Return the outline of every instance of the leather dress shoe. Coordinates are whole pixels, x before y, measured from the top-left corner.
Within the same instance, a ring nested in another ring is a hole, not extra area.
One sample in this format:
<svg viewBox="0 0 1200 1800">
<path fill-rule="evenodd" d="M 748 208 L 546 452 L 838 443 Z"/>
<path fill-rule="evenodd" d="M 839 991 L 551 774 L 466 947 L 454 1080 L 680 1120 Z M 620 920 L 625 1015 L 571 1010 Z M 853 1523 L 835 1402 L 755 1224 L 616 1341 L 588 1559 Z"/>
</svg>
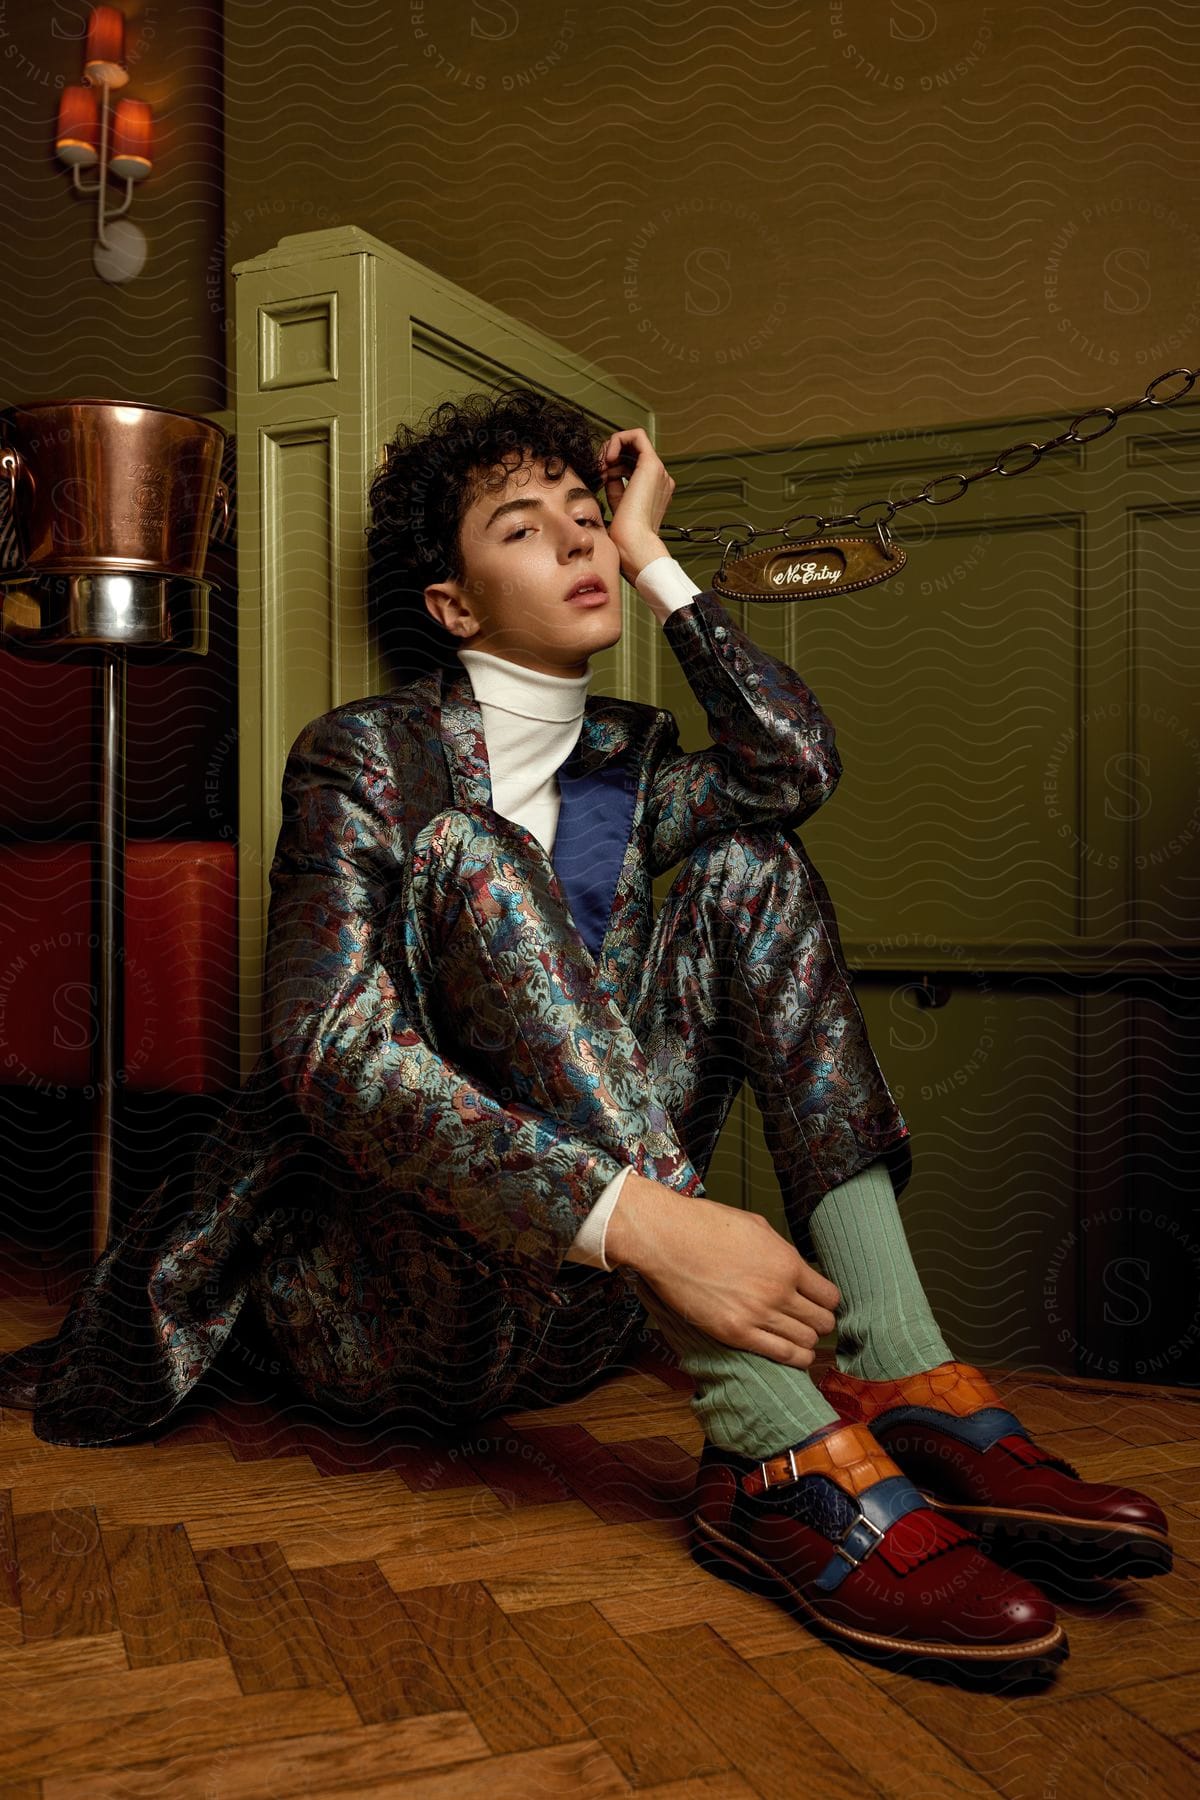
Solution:
<svg viewBox="0 0 1200 1800">
<path fill-rule="evenodd" d="M 868 1659 L 954 1666 L 960 1671 L 1044 1674 L 1067 1655 L 1067 1640 L 1052 1603 L 1038 1589 L 987 1559 L 971 1533 L 929 1505 L 864 1425 L 834 1422 L 799 1445 L 761 1461 L 705 1442 L 700 1460 L 691 1523 L 690 1550 L 699 1565 L 771 1596 L 819 1634 Z"/>
<path fill-rule="evenodd" d="M 978 1534 L 986 1548 L 1045 1540 L 1076 1570 L 1107 1577 L 1152 1575 L 1169 1572 L 1173 1559 L 1165 1514 L 1156 1501 L 1132 1488 L 1085 1481 L 1070 1462 L 1039 1447 L 978 1368 L 954 1359 L 895 1381 L 870 1381 L 833 1369 L 819 1381 L 819 1390 L 844 1419 L 866 1425 L 934 1507 Z"/>
</svg>

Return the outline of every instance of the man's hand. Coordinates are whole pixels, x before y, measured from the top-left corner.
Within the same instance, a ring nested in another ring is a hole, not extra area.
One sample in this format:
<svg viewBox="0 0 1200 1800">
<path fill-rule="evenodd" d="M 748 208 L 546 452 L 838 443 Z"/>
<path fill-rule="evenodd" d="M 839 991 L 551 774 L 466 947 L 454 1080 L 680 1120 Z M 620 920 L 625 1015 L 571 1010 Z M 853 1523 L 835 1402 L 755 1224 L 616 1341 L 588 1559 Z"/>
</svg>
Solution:
<svg viewBox="0 0 1200 1800">
<path fill-rule="evenodd" d="M 644 429 L 636 428 L 614 433 L 600 451 L 606 497 L 612 517 L 608 533 L 620 553 L 622 575 L 632 583 L 648 562 L 667 552 L 657 532 L 677 486 L 654 449 Z"/>
<path fill-rule="evenodd" d="M 632 1171 L 625 1181 L 606 1230 L 606 1260 L 613 1266 L 630 1265 L 661 1299 L 687 1321 L 719 1341 L 798 1369 L 811 1366 L 818 1338 L 836 1328 L 832 1308 L 840 1304 L 840 1291 L 814 1268 L 762 1216 L 702 1198 L 683 1196 Z"/>
</svg>

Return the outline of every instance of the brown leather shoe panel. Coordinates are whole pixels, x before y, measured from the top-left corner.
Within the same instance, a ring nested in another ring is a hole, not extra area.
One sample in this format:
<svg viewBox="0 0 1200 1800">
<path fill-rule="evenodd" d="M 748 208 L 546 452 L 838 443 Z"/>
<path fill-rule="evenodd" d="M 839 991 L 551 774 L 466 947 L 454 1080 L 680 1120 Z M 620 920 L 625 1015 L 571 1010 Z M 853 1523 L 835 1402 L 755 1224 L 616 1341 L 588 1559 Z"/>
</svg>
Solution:
<svg viewBox="0 0 1200 1800">
<path fill-rule="evenodd" d="M 867 1423 L 894 1406 L 924 1406 L 962 1417 L 984 1407 L 1004 1407 L 1004 1402 L 986 1376 L 977 1367 L 955 1360 L 896 1380 L 876 1381 L 856 1377 L 836 1369 L 829 1372 L 818 1385 L 825 1398 L 847 1419 Z"/>
<path fill-rule="evenodd" d="M 849 1423 L 842 1429 L 794 1453 L 796 1475 L 818 1473 L 831 1477 L 844 1492 L 856 1496 L 866 1488 L 885 1478 L 904 1474 L 902 1470 L 879 1443 L 865 1424 Z M 791 1480 L 791 1452 L 765 1459 L 767 1468 L 778 1479 Z"/>
</svg>

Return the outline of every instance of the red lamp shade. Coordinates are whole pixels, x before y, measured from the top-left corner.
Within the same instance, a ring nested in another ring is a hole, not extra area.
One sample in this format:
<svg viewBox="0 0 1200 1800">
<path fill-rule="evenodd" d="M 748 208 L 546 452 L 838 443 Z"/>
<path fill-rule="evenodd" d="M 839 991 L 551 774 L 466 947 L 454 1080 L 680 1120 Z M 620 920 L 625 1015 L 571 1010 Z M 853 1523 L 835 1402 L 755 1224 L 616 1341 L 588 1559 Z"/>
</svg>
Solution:
<svg viewBox="0 0 1200 1800">
<path fill-rule="evenodd" d="M 132 99 L 121 99 L 115 109 L 113 129 L 113 150 L 109 165 L 110 170 L 117 176 L 138 182 L 150 173 L 152 165 L 152 113 L 149 103 Z"/>
<path fill-rule="evenodd" d="M 125 19 L 123 13 L 114 6 L 100 5 L 93 7 L 89 20 L 84 73 L 92 82 L 110 86 L 123 86 L 128 80 L 128 71 L 124 68 L 125 46 Z"/>
<path fill-rule="evenodd" d="M 85 167 L 95 164 L 98 159 L 99 127 L 97 98 L 94 90 L 84 86 L 70 86 L 64 90 L 60 99 L 56 137 L 56 150 L 60 159 L 69 165 Z"/>
</svg>

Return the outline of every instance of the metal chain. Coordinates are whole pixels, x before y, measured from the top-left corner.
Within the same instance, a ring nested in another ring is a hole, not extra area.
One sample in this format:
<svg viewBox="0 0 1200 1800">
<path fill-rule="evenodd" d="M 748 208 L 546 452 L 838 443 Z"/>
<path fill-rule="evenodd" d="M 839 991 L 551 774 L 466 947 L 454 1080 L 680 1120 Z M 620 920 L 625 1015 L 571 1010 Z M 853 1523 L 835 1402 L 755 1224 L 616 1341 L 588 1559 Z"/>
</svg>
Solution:
<svg viewBox="0 0 1200 1800">
<path fill-rule="evenodd" d="M 1164 372 L 1149 383 L 1142 397 L 1124 405 L 1094 407 L 1074 418 L 1066 431 L 1044 443 L 1029 441 L 1009 445 L 990 465 L 971 474 L 949 473 L 932 478 L 920 492 L 900 500 L 867 501 L 851 514 L 823 516 L 812 513 L 797 513 L 777 528 L 756 527 L 743 519 L 718 525 L 660 526 L 659 535 L 679 538 L 694 543 L 721 543 L 727 555 L 733 547 L 750 544 L 755 538 L 778 536 L 801 543 L 834 527 L 848 526 L 877 531 L 881 544 L 889 537 L 888 527 L 897 513 L 920 502 L 938 506 L 960 499 L 972 483 L 987 477 L 1021 475 L 1035 467 L 1045 453 L 1069 444 L 1085 444 L 1098 439 L 1114 428 L 1120 417 L 1143 408 L 1169 406 L 1185 398 L 1197 379 L 1197 373 L 1180 367 Z M 1156 397 L 1155 389 L 1174 376 L 1187 377 L 1184 385 L 1164 398 Z M 1078 428 L 1090 419 L 1103 419 L 1099 428 L 1083 433 Z M 1014 467 L 1007 466 L 1008 459 L 1023 450 L 1029 457 Z M 862 517 L 874 505 L 886 509 L 873 518 Z M 809 519 L 816 522 L 801 535 L 795 528 Z M 936 489 L 953 482 L 957 487 L 938 496 Z"/>
</svg>

